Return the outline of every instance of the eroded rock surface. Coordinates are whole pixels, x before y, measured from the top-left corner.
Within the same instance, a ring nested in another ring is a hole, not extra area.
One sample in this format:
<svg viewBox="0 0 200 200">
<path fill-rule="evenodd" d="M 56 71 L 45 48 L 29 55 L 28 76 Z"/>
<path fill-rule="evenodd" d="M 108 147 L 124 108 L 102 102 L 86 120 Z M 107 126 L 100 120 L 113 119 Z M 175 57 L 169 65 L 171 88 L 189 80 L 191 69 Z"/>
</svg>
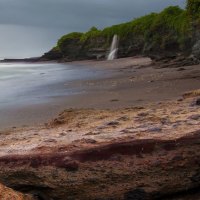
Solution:
<svg viewBox="0 0 200 200">
<path fill-rule="evenodd" d="M 67 200 L 77 199 L 84 200 L 116 200 L 177 199 L 198 199 L 200 186 L 200 119 L 191 116 L 199 116 L 200 108 L 196 103 L 199 95 L 198 91 L 193 91 L 183 95 L 184 98 L 179 101 L 164 102 L 144 107 L 131 108 L 115 110 L 95 110 L 91 109 L 83 110 L 67 110 L 60 114 L 57 119 L 52 121 L 44 127 L 18 129 L 11 131 L 1 133 L 0 150 L 0 181 L 7 186 L 22 192 L 32 194 L 38 199 Z"/>
</svg>

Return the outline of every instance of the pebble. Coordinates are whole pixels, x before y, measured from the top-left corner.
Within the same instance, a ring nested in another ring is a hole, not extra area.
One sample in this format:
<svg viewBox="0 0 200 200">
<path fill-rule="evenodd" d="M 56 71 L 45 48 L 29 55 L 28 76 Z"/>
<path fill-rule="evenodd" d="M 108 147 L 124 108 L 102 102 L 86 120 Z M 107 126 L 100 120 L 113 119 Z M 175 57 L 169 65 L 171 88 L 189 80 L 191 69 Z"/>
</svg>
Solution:
<svg viewBox="0 0 200 200">
<path fill-rule="evenodd" d="M 148 131 L 153 132 L 161 132 L 162 130 L 163 129 L 158 127 L 155 127 L 148 129 Z"/>
<path fill-rule="evenodd" d="M 200 114 L 195 114 L 197 115 L 193 115 L 188 118 L 188 119 L 195 120 L 199 120 L 200 118 Z"/>
</svg>

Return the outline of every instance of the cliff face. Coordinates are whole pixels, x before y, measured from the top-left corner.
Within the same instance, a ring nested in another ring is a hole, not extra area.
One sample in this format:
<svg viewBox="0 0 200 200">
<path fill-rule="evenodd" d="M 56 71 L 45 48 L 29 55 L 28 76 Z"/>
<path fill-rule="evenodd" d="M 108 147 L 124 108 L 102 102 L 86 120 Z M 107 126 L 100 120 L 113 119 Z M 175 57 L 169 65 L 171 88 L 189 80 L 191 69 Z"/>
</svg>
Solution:
<svg viewBox="0 0 200 200">
<path fill-rule="evenodd" d="M 181 55 L 188 59 L 188 57 L 196 64 L 200 59 L 200 52 L 199 48 L 200 44 L 200 18 L 198 14 L 200 6 L 198 2 L 194 2 L 190 0 L 187 4 L 187 9 L 183 10 L 177 6 L 172 6 L 165 9 L 160 13 L 153 13 L 126 23 L 121 24 L 106 28 L 102 30 L 99 30 L 93 26 L 87 33 L 71 33 L 62 37 L 58 42 L 56 47 L 44 55 L 41 59 L 46 60 L 56 60 L 60 59 L 66 61 L 88 59 L 97 59 L 106 58 L 114 35 L 116 34 L 120 37 L 118 57 L 124 57 L 140 55 L 148 56 L 156 60 L 159 60 L 165 58 L 175 58 Z"/>
</svg>

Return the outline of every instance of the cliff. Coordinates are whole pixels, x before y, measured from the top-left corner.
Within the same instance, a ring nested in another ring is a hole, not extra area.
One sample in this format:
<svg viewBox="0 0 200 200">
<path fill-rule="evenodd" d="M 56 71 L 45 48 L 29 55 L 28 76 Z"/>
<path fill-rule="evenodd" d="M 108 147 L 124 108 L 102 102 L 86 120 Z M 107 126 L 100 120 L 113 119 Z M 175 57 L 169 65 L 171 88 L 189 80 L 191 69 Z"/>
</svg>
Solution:
<svg viewBox="0 0 200 200">
<path fill-rule="evenodd" d="M 177 58 L 175 57 L 183 56 L 195 64 L 200 62 L 200 24 L 199 9 L 200 7 L 199 2 L 189 0 L 186 9 L 182 9 L 177 6 L 171 6 L 158 13 L 152 13 L 129 22 L 117 25 L 100 30 L 93 26 L 87 33 L 76 33 L 76 32 L 65 35 L 58 40 L 56 47 L 43 55 L 41 59 L 44 60 L 61 60 L 65 61 L 91 59 L 105 59 L 108 53 L 113 36 L 116 34 L 120 37 L 118 57 L 124 57 L 140 55 L 148 56 L 155 60 L 159 60 L 165 58 Z"/>
</svg>

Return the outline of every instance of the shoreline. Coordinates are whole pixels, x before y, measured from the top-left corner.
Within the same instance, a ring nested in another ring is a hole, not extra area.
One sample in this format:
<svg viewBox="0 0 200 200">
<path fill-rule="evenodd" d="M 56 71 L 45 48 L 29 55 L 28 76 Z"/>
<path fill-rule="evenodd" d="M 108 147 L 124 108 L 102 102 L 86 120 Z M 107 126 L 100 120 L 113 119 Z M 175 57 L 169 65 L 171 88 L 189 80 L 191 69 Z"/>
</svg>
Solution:
<svg viewBox="0 0 200 200">
<path fill-rule="evenodd" d="M 43 103 L 39 105 L 31 105 L 23 107 L 13 108 L 9 109 L 9 112 L 2 113 L 4 114 L 4 120 L 1 120 L 1 129 L 5 129 L 22 126 L 37 126 L 49 121 L 65 109 L 73 108 L 76 109 L 92 108 L 97 109 L 113 109 L 130 107 L 141 106 L 153 103 L 179 99 L 182 95 L 184 93 L 192 90 L 199 89 L 200 81 L 200 70 L 195 66 L 187 66 L 180 68 L 162 68 L 158 69 L 151 65 L 151 60 L 147 58 L 125 58 L 112 61 L 78 61 L 66 64 L 77 65 L 82 68 L 91 68 L 106 75 L 106 78 L 101 77 L 93 79 L 77 80 L 70 82 L 63 82 L 54 87 L 59 89 L 64 87 L 69 88 L 78 88 L 82 93 L 56 97 L 49 99 L 49 102 Z"/>
</svg>

